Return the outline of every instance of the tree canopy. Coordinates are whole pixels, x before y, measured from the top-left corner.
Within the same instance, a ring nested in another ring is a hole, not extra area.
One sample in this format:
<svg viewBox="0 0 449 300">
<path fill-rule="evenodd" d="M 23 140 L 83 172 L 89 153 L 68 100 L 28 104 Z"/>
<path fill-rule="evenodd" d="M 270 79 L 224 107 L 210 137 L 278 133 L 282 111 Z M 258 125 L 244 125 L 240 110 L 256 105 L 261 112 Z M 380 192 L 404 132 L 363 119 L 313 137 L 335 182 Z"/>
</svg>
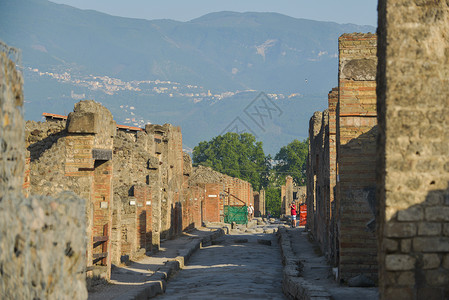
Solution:
<svg viewBox="0 0 449 300">
<path fill-rule="evenodd" d="M 280 185 L 285 183 L 285 177 L 288 175 L 292 176 L 294 181 L 298 185 L 305 185 L 306 179 L 306 173 L 308 153 L 308 139 L 301 142 L 296 139 L 287 145 L 282 147 L 275 157 L 278 162 L 273 169 L 276 171 L 276 179 Z"/>
<path fill-rule="evenodd" d="M 254 190 L 259 190 L 263 187 L 267 186 L 268 182 L 269 162 L 269 157 L 265 156 L 261 142 L 257 142 L 254 136 L 248 133 L 237 134 L 232 132 L 227 133 L 216 137 L 209 141 L 200 142 L 193 150 L 193 164 L 210 167 L 219 172 L 251 182 Z"/>
</svg>

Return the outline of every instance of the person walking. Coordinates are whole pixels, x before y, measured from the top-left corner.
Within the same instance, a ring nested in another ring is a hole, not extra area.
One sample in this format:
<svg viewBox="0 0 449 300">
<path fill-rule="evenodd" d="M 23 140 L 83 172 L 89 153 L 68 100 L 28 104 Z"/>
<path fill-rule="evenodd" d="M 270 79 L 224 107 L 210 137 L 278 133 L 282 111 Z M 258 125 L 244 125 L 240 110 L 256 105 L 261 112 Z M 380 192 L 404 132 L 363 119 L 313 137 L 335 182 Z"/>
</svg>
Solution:
<svg viewBox="0 0 449 300">
<path fill-rule="evenodd" d="M 292 219 L 292 228 L 295 228 L 296 226 L 296 216 L 297 214 L 295 202 L 292 202 L 290 206 Z"/>
<path fill-rule="evenodd" d="M 248 219 L 251 221 L 253 217 L 254 212 L 254 208 L 251 203 L 248 207 L 247 212 L 248 210 Z"/>
</svg>

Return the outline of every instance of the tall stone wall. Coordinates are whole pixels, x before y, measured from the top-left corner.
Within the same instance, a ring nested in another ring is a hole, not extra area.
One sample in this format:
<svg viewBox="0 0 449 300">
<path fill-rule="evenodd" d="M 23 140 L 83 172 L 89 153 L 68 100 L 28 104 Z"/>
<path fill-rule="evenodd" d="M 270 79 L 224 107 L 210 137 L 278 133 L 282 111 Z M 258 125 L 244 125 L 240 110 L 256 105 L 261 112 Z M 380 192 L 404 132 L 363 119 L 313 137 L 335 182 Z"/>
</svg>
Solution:
<svg viewBox="0 0 449 300">
<path fill-rule="evenodd" d="M 318 179 L 320 176 L 319 172 L 320 156 L 322 156 L 323 148 L 323 141 L 321 132 L 323 125 L 323 114 L 320 112 L 315 112 L 309 122 L 309 146 L 307 166 L 307 198 L 306 202 L 307 206 L 307 228 L 311 230 L 316 237 L 317 233 L 317 202 L 321 194 L 318 184 Z"/>
<path fill-rule="evenodd" d="M 381 299 L 447 299 L 449 295 L 449 142 L 449 59 L 449 40 L 447 36 L 449 32 L 449 9 L 447 1 L 422 1 L 380 0 L 379 5 L 379 39 L 378 96 L 379 130 L 380 134 L 378 152 L 379 165 L 378 180 L 379 216 L 379 274 Z"/>
<path fill-rule="evenodd" d="M 310 155 L 307 169 L 309 181 L 307 188 L 307 208 L 308 212 L 307 216 L 308 220 L 308 226 L 311 230 L 316 240 L 319 242 L 322 252 L 329 256 L 330 251 L 328 238 L 330 215 L 329 211 L 330 205 L 329 166 L 330 168 L 329 155 L 329 113 L 326 109 L 324 112 L 316 112 L 310 121 L 309 140 Z"/>
<path fill-rule="evenodd" d="M 375 159 L 377 131 L 376 94 L 377 35 L 373 34 L 355 34 L 343 34 L 339 39 L 339 98 L 337 110 L 337 162 L 338 166 L 337 183 L 338 197 L 336 201 L 336 208 L 339 212 L 338 226 L 339 254 L 339 275 L 341 279 L 346 279 L 363 274 L 377 281 L 377 245 L 376 241 L 374 216 L 376 181 Z"/>
<path fill-rule="evenodd" d="M 22 194 L 25 170 L 25 140 L 23 114 L 22 76 L 16 69 L 15 65 L 4 52 L 0 52 L 0 267 L 1 271 L 0 282 L 0 296 L 5 299 L 87 299 L 85 276 L 86 229 L 85 202 L 71 193 L 65 193 L 53 198 L 34 196 L 25 199 Z M 8 47 L 1 43 L 1 47 Z"/>
<path fill-rule="evenodd" d="M 152 227 L 160 228 L 160 214 L 153 215 L 153 208 L 160 206 L 159 200 L 152 191 L 160 190 L 159 160 L 156 156 L 154 134 L 143 131 L 125 131 L 119 130 L 114 138 L 114 154 L 113 158 L 114 170 L 113 178 L 114 196 L 120 199 L 114 209 L 114 214 L 121 214 L 121 224 L 114 225 L 112 235 L 118 238 L 116 244 L 113 248 L 114 254 L 113 263 L 117 264 L 137 257 L 154 248 L 156 252 L 160 244 L 159 231 L 155 232 Z M 121 249 L 114 249 L 116 247 Z"/>
<path fill-rule="evenodd" d="M 337 266 L 338 264 L 338 232 L 337 220 L 339 220 L 338 212 L 336 209 L 336 203 L 335 199 L 339 196 L 336 195 L 337 169 L 337 152 L 336 148 L 337 138 L 337 120 L 338 88 L 333 88 L 328 95 L 328 111 L 329 117 L 328 134 L 326 137 L 325 143 L 328 147 L 329 155 L 328 153 L 329 164 L 328 168 L 329 176 L 329 200 L 327 203 L 327 215 L 329 251 L 327 251 L 329 261 L 333 266 Z"/>
</svg>

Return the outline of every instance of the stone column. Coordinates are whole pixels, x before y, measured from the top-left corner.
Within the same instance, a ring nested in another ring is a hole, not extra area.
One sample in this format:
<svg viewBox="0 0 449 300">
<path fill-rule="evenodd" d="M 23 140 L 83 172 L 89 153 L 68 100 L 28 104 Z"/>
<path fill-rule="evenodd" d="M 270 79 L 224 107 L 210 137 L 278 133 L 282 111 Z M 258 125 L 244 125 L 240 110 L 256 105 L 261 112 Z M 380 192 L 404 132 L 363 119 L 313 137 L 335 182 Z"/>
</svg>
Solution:
<svg viewBox="0 0 449 300">
<path fill-rule="evenodd" d="M 100 104 L 87 99 L 76 104 L 73 112 L 69 114 L 67 121 L 67 129 L 68 135 L 65 139 L 66 145 L 65 176 L 79 177 L 82 188 L 80 196 L 88 200 L 86 211 L 88 222 L 88 232 L 87 267 L 95 266 L 92 275 L 98 275 L 110 279 L 111 265 L 111 239 L 98 245 L 96 239 L 107 236 L 111 237 L 112 221 L 112 177 L 113 165 L 112 161 L 113 139 L 115 134 L 116 126 L 111 113 Z"/>
</svg>

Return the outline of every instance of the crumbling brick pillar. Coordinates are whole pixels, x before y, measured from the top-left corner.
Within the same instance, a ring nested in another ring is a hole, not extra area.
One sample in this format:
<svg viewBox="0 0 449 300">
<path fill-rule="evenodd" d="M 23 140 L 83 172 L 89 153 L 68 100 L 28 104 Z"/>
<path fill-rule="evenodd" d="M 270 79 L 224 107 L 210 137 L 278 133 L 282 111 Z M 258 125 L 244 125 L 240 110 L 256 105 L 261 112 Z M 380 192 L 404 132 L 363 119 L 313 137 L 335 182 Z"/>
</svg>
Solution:
<svg viewBox="0 0 449 300">
<path fill-rule="evenodd" d="M 379 240 L 379 287 L 381 299 L 447 299 L 449 295 L 449 103 L 449 10 L 447 1 L 424 1 L 380 0 L 379 5 L 379 48 L 378 87 L 379 137 L 378 158 Z"/>
<path fill-rule="evenodd" d="M 284 215 L 284 216 L 287 215 L 287 211 L 286 196 L 286 189 L 285 185 L 282 185 L 281 188 L 281 216 Z"/>
<path fill-rule="evenodd" d="M 339 98 L 337 110 L 337 162 L 338 166 L 337 183 L 338 196 L 336 204 L 339 218 L 337 223 L 339 238 L 339 277 L 345 280 L 358 275 L 363 274 L 377 281 L 377 247 L 374 222 L 375 210 L 376 173 L 375 166 L 377 130 L 376 93 L 377 36 L 373 34 L 355 34 L 343 34 L 339 39 Z"/>
<path fill-rule="evenodd" d="M 266 217 L 266 202 L 265 189 L 261 189 L 259 193 L 259 209 L 261 216 Z"/>
<path fill-rule="evenodd" d="M 111 113 L 101 105 L 93 101 L 81 101 L 75 105 L 74 112 L 69 114 L 67 122 L 66 153 L 65 176 L 79 177 L 83 187 L 80 196 L 88 200 L 86 211 L 88 222 L 88 238 L 90 242 L 87 251 L 87 263 L 88 269 L 94 271 L 87 274 L 110 278 L 111 266 L 111 242 L 110 238 L 112 225 L 112 161 L 113 139 L 115 134 L 116 126 Z"/>
</svg>

